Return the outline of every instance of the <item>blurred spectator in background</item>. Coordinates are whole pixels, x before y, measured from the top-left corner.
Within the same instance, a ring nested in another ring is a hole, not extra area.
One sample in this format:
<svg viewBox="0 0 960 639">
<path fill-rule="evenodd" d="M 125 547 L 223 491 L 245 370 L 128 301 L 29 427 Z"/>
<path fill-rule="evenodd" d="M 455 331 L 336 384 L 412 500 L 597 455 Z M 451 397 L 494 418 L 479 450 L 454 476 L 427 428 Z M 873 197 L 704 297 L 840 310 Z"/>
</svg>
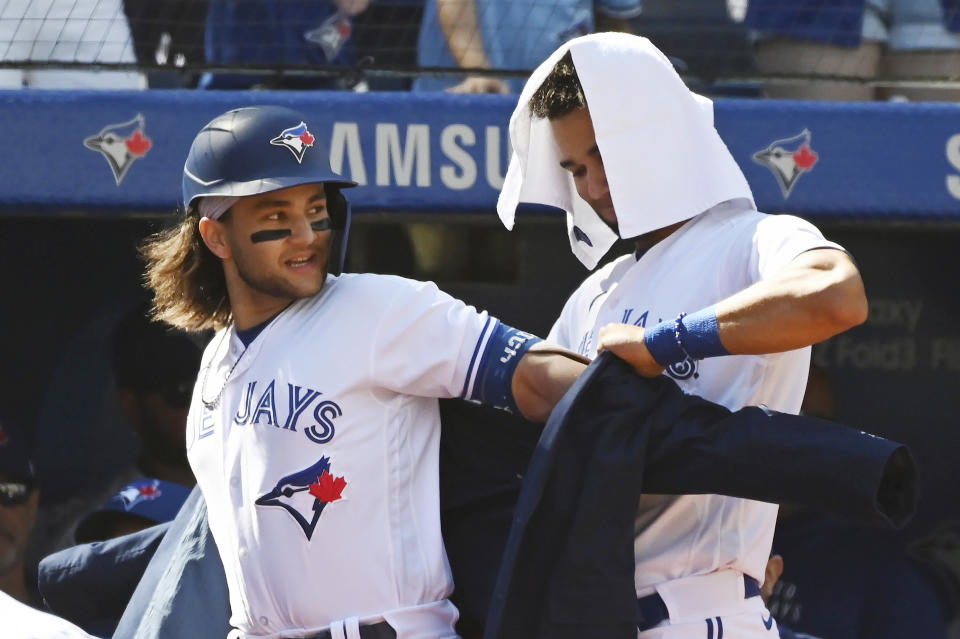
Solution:
<svg viewBox="0 0 960 639">
<path fill-rule="evenodd" d="M 811 511 L 796 511 L 780 515 L 774 539 L 774 546 L 785 559 L 784 577 L 772 593 L 768 608 L 780 624 L 827 639 L 947 639 L 950 612 L 945 595 L 935 577 L 925 566 L 907 555 L 902 540 L 891 533 Z"/>
<path fill-rule="evenodd" d="M 121 320 L 114 330 L 112 359 L 118 404 L 126 421 L 136 432 L 140 441 L 140 451 L 134 468 L 129 476 L 145 476 L 173 482 L 190 488 L 196 483 L 186 456 L 186 422 L 191 397 L 202 354 L 199 346 L 188 335 L 148 319 L 146 306 L 138 306 Z"/>
<path fill-rule="evenodd" d="M 101 509 L 91 514 L 81 522 L 76 531 L 77 546 L 65 549 L 46 557 L 40 562 L 38 584 L 49 609 L 94 635 L 104 637 L 112 636 L 137 584 L 166 531 L 166 527 L 157 525 L 173 521 L 191 490 L 173 483 L 150 478 L 143 478 L 131 482 L 110 499 Z M 150 528 L 147 535 L 135 536 L 130 534 Z"/>
<path fill-rule="evenodd" d="M 936 87 L 932 82 L 925 86 L 876 86 L 863 81 L 941 79 L 955 76 L 960 65 L 960 0 L 750 0 L 745 19 L 747 25 L 757 30 L 756 63 L 761 73 L 812 76 L 809 80 L 768 81 L 765 91 L 767 97 L 827 100 L 869 100 L 901 97 L 912 100 L 960 100 L 960 89 Z"/>
<path fill-rule="evenodd" d="M 123 8 L 130 27 L 136 59 L 141 63 L 150 65 L 157 64 L 166 70 L 146 70 L 148 87 L 153 88 L 178 88 L 196 86 L 196 74 L 185 71 L 186 67 L 203 63 L 205 59 L 203 40 L 208 0 L 123 0 Z"/>
<path fill-rule="evenodd" d="M 782 505 L 772 546 L 783 559 L 782 579 L 764 587 L 769 597 L 768 609 L 780 624 L 827 639 L 947 639 L 950 614 L 944 592 L 931 569 L 907 555 L 903 540 L 896 533 L 862 525 L 814 511 Z M 802 414 L 825 419 L 835 419 L 836 396 L 826 370 L 812 364 L 802 408 Z"/>
<path fill-rule="evenodd" d="M 79 521 L 136 478 L 150 477 L 190 487 L 196 482 L 186 460 L 185 434 L 187 407 L 200 363 L 201 347 L 189 336 L 149 321 L 146 303 L 106 311 L 84 327 L 64 350 L 63 362 L 51 377 L 37 432 L 44 448 L 38 449 L 43 475 L 44 497 L 29 555 L 36 560 L 74 543 L 74 532 Z"/>
<path fill-rule="evenodd" d="M 6 0 L 0 17 L 0 62 L 60 62 L 97 64 L 136 63 L 129 27 L 120 0 Z M 36 88 L 41 89 L 141 89 L 146 87 L 144 76 L 139 72 L 84 69 L 0 69 L 0 89 Z"/>
<path fill-rule="evenodd" d="M 440 67 L 474 69 L 532 70 L 563 43 L 572 38 L 597 31 L 630 31 L 629 19 L 641 14 L 643 0 L 426 0 L 418 45 L 418 64 L 423 67 Z M 521 92 L 527 76 L 507 80 L 491 77 L 469 76 L 464 79 L 448 76 L 433 76 L 423 75 L 414 82 L 414 90 L 442 90 L 465 93 L 498 93 Z"/>
<path fill-rule="evenodd" d="M 784 570 L 784 561 L 781 555 L 777 554 L 771 554 L 766 567 L 764 580 L 761 589 L 761 595 L 765 604 L 769 608 L 771 599 L 775 591 L 777 591 L 777 586 Z M 777 624 L 778 633 L 781 639 L 818 639 L 810 635 L 797 633 L 788 628 L 778 619 Z"/>
<path fill-rule="evenodd" d="M 154 525 L 170 521 L 174 518 L 189 494 L 191 489 L 175 483 L 152 478 L 141 478 L 127 484 L 98 510 L 88 515 L 78 524 L 75 534 L 76 543 L 81 544 L 111 539 L 142 530 Z"/>
<path fill-rule="evenodd" d="M 350 76 L 332 77 L 298 74 L 271 73 L 272 68 L 278 71 L 330 66 L 345 67 L 356 65 L 353 38 L 353 17 L 366 10 L 371 0 L 209 0 L 205 37 L 206 62 L 214 65 L 240 67 L 265 67 L 263 74 L 251 74 L 220 72 L 203 74 L 199 87 L 209 89 L 241 89 L 258 88 L 281 89 L 355 89 L 359 79 Z"/>
<path fill-rule="evenodd" d="M 9 420 L 0 419 L 0 590 L 20 602 L 39 607 L 40 602 L 31 570 L 27 568 L 26 555 L 27 543 L 34 525 L 39 503 L 39 491 L 36 473 L 33 462 L 32 449 L 24 430 Z"/>
</svg>

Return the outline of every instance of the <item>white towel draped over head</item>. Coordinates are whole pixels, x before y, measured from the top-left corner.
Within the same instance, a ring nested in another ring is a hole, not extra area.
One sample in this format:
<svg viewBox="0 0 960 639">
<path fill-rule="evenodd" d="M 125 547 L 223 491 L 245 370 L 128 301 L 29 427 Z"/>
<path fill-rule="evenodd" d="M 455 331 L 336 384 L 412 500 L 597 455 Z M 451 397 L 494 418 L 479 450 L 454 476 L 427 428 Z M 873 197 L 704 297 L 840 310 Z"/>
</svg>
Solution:
<svg viewBox="0 0 960 639">
<path fill-rule="evenodd" d="M 598 33 L 574 39 L 561 46 L 533 72 L 510 119 L 509 134 L 513 151 L 496 210 L 508 230 L 513 227 L 517 205 L 522 202 L 551 205 L 566 210 L 568 235 L 574 254 L 592 270 L 618 237 L 577 193 L 571 173 L 559 166 L 561 157 L 548 120 L 532 117 L 529 101 L 562 56 L 569 50 L 584 92 L 617 218 L 620 237 L 631 238 L 693 217 L 722 202 L 742 198 L 754 207 L 752 193 L 741 171 L 713 125 L 713 102 L 688 90 L 668 59 L 648 39 L 623 33 Z"/>
</svg>

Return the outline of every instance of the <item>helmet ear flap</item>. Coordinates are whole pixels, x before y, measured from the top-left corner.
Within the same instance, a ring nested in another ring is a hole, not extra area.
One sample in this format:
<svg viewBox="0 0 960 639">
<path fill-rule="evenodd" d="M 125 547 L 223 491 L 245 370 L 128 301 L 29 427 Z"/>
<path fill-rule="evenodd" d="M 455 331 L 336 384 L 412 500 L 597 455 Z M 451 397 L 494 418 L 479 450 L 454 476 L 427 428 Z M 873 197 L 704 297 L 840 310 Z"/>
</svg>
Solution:
<svg viewBox="0 0 960 639">
<path fill-rule="evenodd" d="M 324 189 L 327 202 L 327 209 L 335 228 L 340 229 L 346 228 L 348 222 L 347 217 L 347 201 L 340 188 L 336 185 L 329 183 L 324 183 Z"/>
<path fill-rule="evenodd" d="M 324 187 L 327 200 L 327 208 L 334 226 L 333 237 L 331 243 L 328 264 L 328 273 L 335 275 L 341 274 L 345 264 L 351 221 L 351 213 L 350 204 L 337 185 L 325 183 Z"/>
</svg>

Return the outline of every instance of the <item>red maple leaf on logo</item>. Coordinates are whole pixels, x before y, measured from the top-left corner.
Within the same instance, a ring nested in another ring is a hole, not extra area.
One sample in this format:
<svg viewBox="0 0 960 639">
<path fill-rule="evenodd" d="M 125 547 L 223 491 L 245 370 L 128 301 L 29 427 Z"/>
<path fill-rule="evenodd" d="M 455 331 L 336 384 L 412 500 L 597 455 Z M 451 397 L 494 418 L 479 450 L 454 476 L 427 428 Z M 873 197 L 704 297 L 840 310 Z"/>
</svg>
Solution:
<svg viewBox="0 0 960 639">
<path fill-rule="evenodd" d="M 310 485 L 309 490 L 310 494 L 326 503 L 332 502 L 341 499 L 341 494 L 347 483 L 343 476 L 335 478 L 328 471 L 324 470 L 322 474 L 318 477 L 318 481 Z"/>
<path fill-rule="evenodd" d="M 308 147 L 312 146 L 315 139 L 315 137 L 311 135 L 309 131 L 305 130 L 303 134 L 301 134 L 300 138 L 304 145 Z"/>
<path fill-rule="evenodd" d="M 794 152 L 793 157 L 797 166 L 804 170 L 809 170 L 818 162 L 818 154 L 814 151 L 805 143 L 798 151 Z"/>
<path fill-rule="evenodd" d="M 155 486 L 151 485 L 142 486 L 139 490 L 140 494 L 144 496 L 149 497 L 157 495 L 159 492 Z"/>
<path fill-rule="evenodd" d="M 126 148 L 135 156 L 142 156 L 151 148 L 152 144 L 151 140 L 138 129 L 133 135 L 125 140 Z"/>
</svg>

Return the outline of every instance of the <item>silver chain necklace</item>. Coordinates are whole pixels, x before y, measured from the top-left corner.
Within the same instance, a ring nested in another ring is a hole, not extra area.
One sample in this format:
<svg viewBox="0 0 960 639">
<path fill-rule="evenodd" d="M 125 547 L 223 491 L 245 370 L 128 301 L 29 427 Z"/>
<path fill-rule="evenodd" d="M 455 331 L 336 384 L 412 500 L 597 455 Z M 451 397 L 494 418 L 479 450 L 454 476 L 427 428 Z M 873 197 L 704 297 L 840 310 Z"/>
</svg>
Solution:
<svg viewBox="0 0 960 639">
<path fill-rule="evenodd" d="M 222 386 L 214 399 L 208 401 L 206 390 L 210 372 L 216 357 L 211 358 L 211 360 L 204 369 L 202 373 L 201 394 L 201 400 L 204 406 L 209 410 L 215 410 L 219 405 L 229 381 L 235 369 L 246 352 L 245 348 L 226 374 Z M 224 333 L 219 342 L 214 352 L 214 356 L 219 352 L 227 336 L 230 332 L 228 328 Z"/>
</svg>

